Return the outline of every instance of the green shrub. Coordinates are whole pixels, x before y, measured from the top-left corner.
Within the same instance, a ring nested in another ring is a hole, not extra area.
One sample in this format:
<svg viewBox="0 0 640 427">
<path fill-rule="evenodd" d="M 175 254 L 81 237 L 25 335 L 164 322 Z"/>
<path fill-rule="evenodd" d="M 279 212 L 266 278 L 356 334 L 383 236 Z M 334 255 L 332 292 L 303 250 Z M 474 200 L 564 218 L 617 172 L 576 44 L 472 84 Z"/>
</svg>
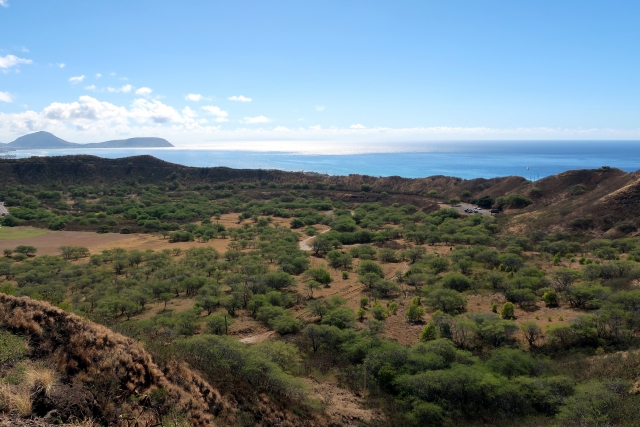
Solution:
<svg viewBox="0 0 640 427">
<path fill-rule="evenodd" d="M 502 307 L 500 311 L 500 314 L 503 319 L 514 319 L 515 317 L 515 308 L 512 302 L 506 302 Z"/>
</svg>

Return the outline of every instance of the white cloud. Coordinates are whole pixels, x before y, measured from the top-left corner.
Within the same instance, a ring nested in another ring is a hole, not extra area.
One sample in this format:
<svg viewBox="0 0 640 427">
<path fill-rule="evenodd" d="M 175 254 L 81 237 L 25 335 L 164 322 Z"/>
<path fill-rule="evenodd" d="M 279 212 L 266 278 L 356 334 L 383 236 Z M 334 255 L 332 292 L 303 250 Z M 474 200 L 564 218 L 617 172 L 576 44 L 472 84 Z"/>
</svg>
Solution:
<svg viewBox="0 0 640 427">
<path fill-rule="evenodd" d="M 238 95 L 240 96 L 232 96 L 227 99 L 233 101 L 246 102 L 250 102 L 253 100 L 250 98 L 246 97 L 242 95 Z"/>
<path fill-rule="evenodd" d="M 113 93 L 128 93 L 132 91 L 133 87 L 132 85 L 128 84 L 118 88 L 108 87 L 107 90 L 108 92 Z"/>
<path fill-rule="evenodd" d="M 99 79 L 100 78 L 102 77 L 102 74 L 100 73 L 98 73 L 94 76 Z"/>
<path fill-rule="evenodd" d="M 80 75 L 82 76 L 75 76 L 70 78 L 69 81 L 70 82 L 74 84 L 80 83 L 81 82 L 85 79 L 85 75 Z"/>
<path fill-rule="evenodd" d="M 96 86 L 94 85 L 89 85 L 84 88 L 85 90 L 94 91 L 96 90 Z"/>
<path fill-rule="evenodd" d="M 316 111 L 321 112 L 325 110 L 325 107 L 323 106 L 317 106 L 315 107 Z"/>
<path fill-rule="evenodd" d="M 216 117 L 215 121 L 218 122 L 227 122 L 228 120 L 227 118 L 228 114 L 227 112 L 220 109 L 219 107 L 215 106 L 203 106 L 202 109 L 206 111 L 210 114 Z"/>
<path fill-rule="evenodd" d="M 0 0 L 0 6 L 6 7 L 5 8 L 9 6 L 8 0 Z"/>
<path fill-rule="evenodd" d="M 147 87 L 142 87 L 138 89 L 134 92 L 138 95 L 147 96 L 151 94 L 152 93 L 152 89 Z"/>
<path fill-rule="evenodd" d="M 23 46 L 21 48 L 20 46 L 20 51 L 21 51 L 25 53 L 27 53 L 31 51 L 27 48 Z"/>
<path fill-rule="evenodd" d="M 197 117 L 198 115 L 196 111 L 187 106 L 182 110 L 182 114 L 185 116 L 190 117 Z"/>
<path fill-rule="evenodd" d="M 7 92 L 0 92 L 0 102 L 5 102 L 9 103 L 13 101 L 13 99 L 11 95 Z"/>
<path fill-rule="evenodd" d="M 361 124 L 354 124 L 350 126 L 350 129 L 365 129 L 366 127 Z"/>
<path fill-rule="evenodd" d="M 156 100 L 136 99 L 133 103 L 133 107 L 131 111 L 131 117 L 132 117 L 139 122 L 150 122 L 158 124 L 173 122 L 179 122 L 183 121 L 182 117 L 174 108 Z"/>
<path fill-rule="evenodd" d="M 0 58 L 0 69 L 8 70 L 10 68 L 19 66 L 21 64 L 31 64 L 33 61 L 29 59 L 21 58 L 10 54 Z"/>
<path fill-rule="evenodd" d="M 64 63 L 56 63 L 57 66 L 62 69 L 63 68 L 67 65 Z"/>
<path fill-rule="evenodd" d="M 200 94 L 189 94 L 185 96 L 185 100 L 194 101 L 194 102 L 198 102 L 203 99 L 203 96 Z"/>
<path fill-rule="evenodd" d="M 249 124 L 254 124 L 267 123 L 271 121 L 271 120 L 266 117 L 262 115 L 261 116 L 251 117 L 245 117 L 242 123 Z"/>
</svg>

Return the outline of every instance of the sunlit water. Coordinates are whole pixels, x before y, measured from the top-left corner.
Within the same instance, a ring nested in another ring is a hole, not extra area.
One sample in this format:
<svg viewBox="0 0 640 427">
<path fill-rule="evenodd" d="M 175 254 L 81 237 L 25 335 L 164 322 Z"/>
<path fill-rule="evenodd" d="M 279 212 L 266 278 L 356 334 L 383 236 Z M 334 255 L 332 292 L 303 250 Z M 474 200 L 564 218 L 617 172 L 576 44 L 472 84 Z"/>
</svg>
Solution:
<svg viewBox="0 0 640 427">
<path fill-rule="evenodd" d="M 631 172 L 640 169 L 640 141 L 556 142 L 512 142 L 455 143 L 414 145 L 411 151 L 384 153 L 346 154 L 310 154 L 287 152 L 229 151 L 210 149 L 160 148 L 120 149 L 24 150 L 13 152 L 19 158 L 34 156 L 49 156 L 87 154 L 108 158 L 118 158 L 148 154 L 166 161 L 188 166 L 206 167 L 221 166 L 243 169 L 273 169 L 289 171 L 310 171 L 335 175 L 362 174 L 373 176 L 399 176 L 413 178 L 440 175 L 454 176 L 466 179 L 481 177 L 488 178 L 501 176 L 518 175 L 531 180 L 570 170 L 598 168 L 605 165 Z"/>
</svg>

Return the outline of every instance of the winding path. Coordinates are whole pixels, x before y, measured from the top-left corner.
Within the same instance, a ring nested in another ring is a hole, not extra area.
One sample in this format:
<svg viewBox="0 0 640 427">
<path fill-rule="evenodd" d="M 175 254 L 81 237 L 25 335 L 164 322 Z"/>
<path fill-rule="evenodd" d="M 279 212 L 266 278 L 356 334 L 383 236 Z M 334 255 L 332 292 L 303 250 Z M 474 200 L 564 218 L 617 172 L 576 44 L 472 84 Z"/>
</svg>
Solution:
<svg viewBox="0 0 640 427">
<path fill-rule="evenodd" d="M 299 242 L 299 247 L 301 250 L 310 251 L 312 250 L 312 248 L 309 244 L 310 241 L 314 239 L 317 235 L 316 236 L 312 236 L 305 239 Z M 327 232 L 331 231 L 331 228 L 328 229 L 320 232 L 319 234 L 323 234 Z"/>
</svg>

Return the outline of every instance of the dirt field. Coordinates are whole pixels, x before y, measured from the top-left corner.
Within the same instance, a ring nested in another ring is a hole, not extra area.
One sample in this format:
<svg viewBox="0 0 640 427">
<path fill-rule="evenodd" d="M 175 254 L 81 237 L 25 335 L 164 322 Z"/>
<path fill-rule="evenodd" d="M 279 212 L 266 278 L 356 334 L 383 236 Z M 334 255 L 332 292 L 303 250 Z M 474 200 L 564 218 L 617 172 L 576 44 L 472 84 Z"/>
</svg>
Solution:
<svg viewBox="0 0 640 427">
<path fill-rule="evenodd" d="M 50 232 L 50 230 L 36 228 L 30 227 L 0 227 L 0 241 L 5 240 L 10 240 L 21 239 L 25 238 L 34 237 L 46 234 Z"/>
<path fill-rule="evenodd" d="M 8 240 L 0 240 L 0 250 L 7 249 L 12 249 L 20 245 L 35 246 L 38 250 L 38 255 L 49 254 L 60 254 L 59 247 L 64 246 L 81 246 L 89 248 L 92 253 L 96 253 L 92 248 L 101 247 L 116 247 L 120 245 L 120 242 L 126 242 L 136 238 L 136 235 L 126 235 L 110 233 L 101 234 L 90 232 L 64 231 L 54 231 L 39 236 Z"/>
</svg>

